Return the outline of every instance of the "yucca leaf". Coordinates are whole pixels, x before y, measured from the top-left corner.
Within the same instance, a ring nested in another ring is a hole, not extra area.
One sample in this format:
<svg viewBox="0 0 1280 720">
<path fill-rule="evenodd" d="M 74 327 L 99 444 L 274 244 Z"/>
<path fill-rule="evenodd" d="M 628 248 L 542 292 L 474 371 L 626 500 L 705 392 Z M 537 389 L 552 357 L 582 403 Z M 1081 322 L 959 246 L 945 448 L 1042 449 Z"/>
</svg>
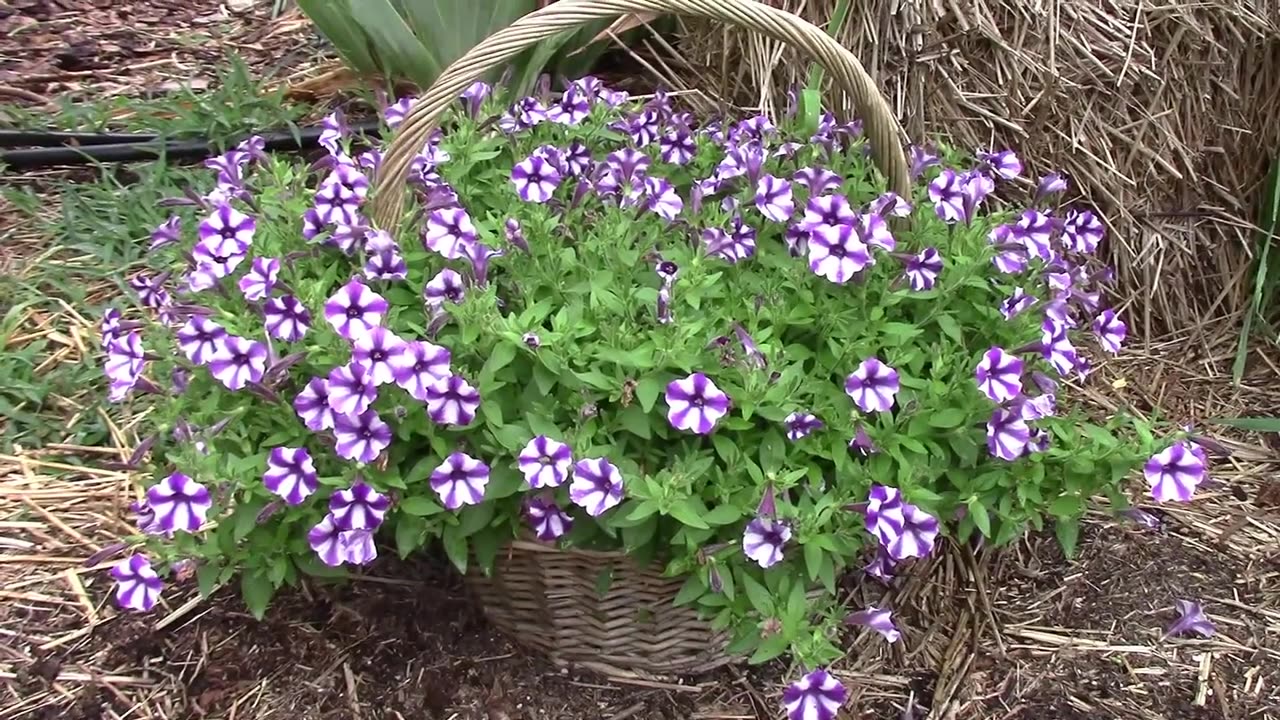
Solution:
<svg viewBox="0 0 1280 720">
<path fill-rule="evenodd" d="M 410 27 L 433 56 L 442 70 L 487 37 L 535 9 L 534 0 L 395 0 Z M 491 74 L 491 80 L 500 69 Z"/>
<path fill-rule="evenodd" d="M 297 0 L 297 4 L 319 31 L 333 46 L 346 63 L 358 72 L 364 74 L 371 74 L 379 71 L 370 48 L 370 40 L 352 20 L 349 12 L 347 0 Z"/>
<path fill-rule="evenodd" d="M 439 58 L 438 48 L 431 44 L 436 38 L 416 35 L 390 0 L 345 0 L 351 18 L 364 32 L 370 40 L 371 54 L 386 75 L 405 77 L 423 87 L 429 86 L 446 66 Z"/>
</svg>

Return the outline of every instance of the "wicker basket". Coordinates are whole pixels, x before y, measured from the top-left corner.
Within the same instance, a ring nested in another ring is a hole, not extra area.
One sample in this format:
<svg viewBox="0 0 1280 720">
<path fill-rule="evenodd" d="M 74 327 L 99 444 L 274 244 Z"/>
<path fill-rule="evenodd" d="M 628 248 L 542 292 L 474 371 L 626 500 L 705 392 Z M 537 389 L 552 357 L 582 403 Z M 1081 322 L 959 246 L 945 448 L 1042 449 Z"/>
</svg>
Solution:
<svg viewBox="0 0 1280 720">
<path fill-rule="evenodd" d="M 532 542 L 518 541 L 499 556 L 492 579 L 474 572 L 467 578 L 494 624 L 517 640 L 547 654 L 555 663 L 582 667 L 620 678 L 665 676 L 703 672 L 730 662 L 723 652 L 725 642 L 691 608 L 672 605 L 683 580 L 662 577 L 659 567 L 638 567 L 622 553 L 564 550 Z M 877 164 L 899 195 L 909 196 L 910 177 L 902 143 L 904 134 L 879 91 L 856 58 L 818 28 L 789 13 L 751 0 L 559 0 L 490 36 L 451 65 L 413 105 L 388 148 L 376 178 L 371 217 L 375 225 L 390 230 L 401 225 L 405 175 L 413 159 L 448 108 L 454 105 L 462 91 L 486 72 L 537 42 L 590 21 L 634 12 L 667 12 L 713 19 L 758 32 L 791 45 L 825 67 L 851 101 L 863 123 Z M 602 575 L 609 575 L 607 590 L 601 595 Z"/>
</svg>

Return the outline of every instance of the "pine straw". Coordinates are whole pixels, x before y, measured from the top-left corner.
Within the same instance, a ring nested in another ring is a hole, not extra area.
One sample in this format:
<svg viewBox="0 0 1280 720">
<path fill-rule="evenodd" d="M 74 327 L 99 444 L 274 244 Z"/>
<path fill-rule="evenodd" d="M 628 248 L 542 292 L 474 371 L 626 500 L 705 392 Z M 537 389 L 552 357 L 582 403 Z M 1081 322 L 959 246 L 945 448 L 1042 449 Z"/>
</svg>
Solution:
<svg viewBox="0 0 1280 720">
<path fill-rule="evenodd" d="M 1280 0 L 1230 0 L 1188 3 L 1172 0 L 1010 0 L 959 3 L 951 0 L 879 0 L 856 4 L 840 38 L 878 80 L 914 140 L 940 136 L 963 148 L 1014 147 L 1035 173 L 1064 168 L 1104 213 L 1113 229 L 1110 251 L 1125 289 L 1134 293 L 1141 330 L 1146 337 L 1191 325 L 1226 322 L 1237 327 L 1252 291 L 1255 227 L 1260 186 L 1280 143 Z M 733 30 L 692 23 L 681 43 L 683 84 L 719 92 L 722 98 L 772 111 L 783 107 L 786 89 L 805 82 L 808 68 L 774 42 Z M 829 20 L 837 0 L 766 0 L 822 25 Z"/>
</svg>

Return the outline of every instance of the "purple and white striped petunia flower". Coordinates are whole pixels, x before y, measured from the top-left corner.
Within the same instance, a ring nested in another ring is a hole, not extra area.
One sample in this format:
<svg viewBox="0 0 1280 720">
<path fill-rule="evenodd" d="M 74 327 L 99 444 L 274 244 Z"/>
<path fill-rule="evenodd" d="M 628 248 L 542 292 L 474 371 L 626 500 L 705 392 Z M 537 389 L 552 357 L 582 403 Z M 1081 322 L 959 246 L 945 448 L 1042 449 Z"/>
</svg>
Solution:
<svg viewBox="0 0 1280 720">
<path fill-rule="evenodd" d="M 1072 210 L 1067 213 L 1063 222 L 1062 239 L 1063 244 L 1070 250 L 1080 253 L 1089 254 L 1094 253 L 1105 234 L 1105 229 L 1102 222 L 1091 210 Z"/>
<path fill-rule="evenodd" d="M 466 107 L 469 116 L 473 119 L 478 119 L 483 103 L 492 94 L 492 86 L 482 81 L 477 81 L 468 86 L 461 94 L 460 97 Z"/>
<path fill-rule="evenodd" d="M 165 222 L 155 228 L 150 235 L 151 242 L 148 250 L 155 250 L 161 247 L 176 243 L 180 240 L 180 229 L 181 217 L 174 215 L 168 218 Z"/>
<path fill-rule="evenodd" d="M 324 308 L 325 318 L 344 339 L 352 340 L 366 333 L 374 327 L 380 325 L 389 307 L 385 299 L 358 280 L 351 280 L 326 301 Z"/>
<path fill-rule="evenodd" d="M 434 311 L 438 311 L 446 301 L 455 304 L 461 303 L 465 296 L 465 292 L 462 275 L 449 268 L 445 268 L 440 271 L 425 285 L 423 293 L 424 300 L 428 307 Z"/>
<path fill-rule="evenodd" d="M 339 544 L 342 555 L 345 562 L 357 565 L 366 565 L 377 558 L 377 549 L 374 537 L 375 531 L 367 529 L 341 531 L 339 535 Z"/>
<path fill-rule="evenodd" d="M 720 418 L 727 414 L 730 404 L 729 397 L 724 393 L 703 373 L 693 373 L 685 378 L 673 381 L 666 386 L 665 398 L 669 407 L 668 418 L 673 427 L 699 434 L 709 434 Z"/>
<path fill-rule="evenodd" d="M 891 611 L 886 609 L 880 609 L 872 605 L 863 610 L 852 613 L 846 617 L 845 623 L 849 625 L 868 627 L 878 633 L 891 643 L 897 642 L 901 639 L 901 635 L 892 621 Z"/>
<path fill-rule="evenodd" d="M 311 379 L 294 400 L 294 409 L 306 427 L 314 432 L 318 432 L 333 428 L 335 416 L 328 399 L 329 391 L 327 379 L 316 377 Z"/>
<path fill-rule="evenodd" d="M 198 236 L 201 242 L 215 239 L 231 241 L 243 251 L 251 245 L 256 229 L 256 224 L 253 218 L 238 211 L 226 204 L 221 204 L 198 226 Z"/>
<path fill-rule="evenodd" d="M 528 158 L 514 166 L 511 173 L 512 182 L 520 199 L 526 202 L 545 203 L 550 199 L 561 181 L 561 174 L 545 159 L 535 155 Z"/>
<path fill-rule="evenodd" d="M 975 370 L 975 379 L 980 390 L 992 401 L 1002 403 L 1012 399 L 1022 392 L 1022 374 L 1024 365 L 1022 360 L 999 347 L 993 347 L 984 353 Z"/>
<path fill-rule="evenodd" d="M 362 269 L 365 278 L 371 280 L 392 281 L 408 279 L 408 267 L 398 248 L 394 246 L 380 249 L 369 254 Z"/>
<path fill-rule="evenodd" d="M 221 326 L 202 315 L 192 315 L 183 326 L 176 331 L 179 347 L 184 356 L 191 362 L 200 365 L 206 364 L 223 352 L 223 344 L 228 335 L 227 331 Z"/>
<path fill-rule="evenodd" d="M 842 184 L 842 178 L 837 174 L 827 169 L 818 167 L 805 167 L 797 170 L 792 179 L 809 190 L 811 197 L 817 197 L 840 188 Z"/>
<path fill-rule="evenodd" d="M 391 360 L 406 342 L 386 328 L 379 326 L 371 329 L 366 333 L 355 338 L 352 348 L 352 364 L 359 365 L 364 368 L 375 386 L 389 384 L 395 381 L 394 370 Z"/>
<path fill-rule="evenodd" d="M 988 449 L 992 456 L 1007 461 L 1014 461 L 1023 455 L 1031 438 L 1030 428 L 1020 414 L 998 407 L 986 425 Z"/>
<path fill-rule="evenodd" d="M 428 415 L 435 424 L 446 426 L 465 426 L 473 422 L 480 403 L 480 395 L 477 389 L 472 386 L 461 376 L 451 374 L 426 386 L 426 403 Z"/>
<path fill-rule="evenodd" d="M 1051 241 L 1054 230 L 1053 220 L 1043 213 L 1033 209 L 1028 209 L 1022 213 L 1020 217 L 1010 229 L 1010 240 L 1023 246 L 1027 252 L 1029 256 L 1038 258 L 1046 262 L 1052 262 L 1055 258 L 1055 253 Z"/>
<path fill-rule="evenodd" d="M 598 517 L 621 502 L 623 495 L 623 479 L 617 467 L 603 458 L 586 458 L 575 464 L 569 490 L 570 498 L 572 502 L 585 510 L 591 517 Z"/>
<path fill-rule="evenodd" d="M 554 541 L 568 532 L 572 526 L 572 517 L 559 508 L 555 503 L 545 498 L 532 497 L 527 500 L 524 508 L 526 517 L 537 538 L 545 542 Z"/>
<path fill-rule="evenodd" d="M 117 337 L 108 344 L 104 366 L 104 372 L 109 379 L 114 382 L 132 382 L 136 380 L 146 364 L 145 352 L 139 332 L 133 331 L 122 337 Z"/>
<path fill-rule="evenodd" d="M 879 452 L 878 448 L 874 443 L 866 432 L 865 428 L 862 424 L 858 424 L 854 437 L 848 441 L 848 448 L 863 457 L 868 457 Z"/>
<path fill-rule="evenodd" d="M 1144 466 L 1144 475 L 1151 488 L 1152 497 L 1159 502 L 1172 501 L 1186 502 L 1191 500 L 1199 484 L 1205 480 L 1206 464 L 1202 454 L 1197 454 L 1186 442 L 1178 442 L 1152 456 Z"/>
<path fill-rule="evenodd" d="M 439 379 L 447 378 L 450 374 L 451 353 L 448 349 L 425 341 L 402 342 L 387 360 L 390 366 L 394 382 L 410 394 L 415 399 L 425 403 L 428 398 L 427 387 Z"/>
<path fill-rule="evenodd" d="M 868 209 L 870 213 L 883 217 L 909 217 L 914 209 L 912 203 L 894 192 L 888 190 L 869 204 Z"/>
<path fill-rule="evenodd" d="M 358 415 L 368 410 L 377 397 L 378 390 L 371 373 L 366 366 L 353 361 L 333 368 L 327 378 L 327 402 L 336 415 Z"/>
<path fill-rule="evenodd" d="M 208 287 L 215 285 L 219 279 L 226 277 L 233 273 L 247 255 L 248 246 L 232 238 L 214 237 L 202 239 L 193 247 L 191 256 L 196 266 L 193 274 L 200 273 L 209 276 L 207 280 L 190 279 L 187 284 L 195 290 L 198 283 L 208 282 Z"/>
<path fill-rule="evenodd" d="M 792 536 L 792 529 L 784 522 L 766 517 L 757 517 L 746 525 L 742 541 L 744 554 L 763 568 L 769 568 L 782 561 L 784 557 L 783 548 Z"/>
<path fill-rule="evenodd" d="M 860 239 L 868 248 L 876 247 L 890 253 L 896 249 L 896 240 L 892 235 L 885 220 L 880 215 L 873 213 L 857 213 L 852 224 L 857 231 Z M 873 258 L 869 264 L 875 264 Z"/>
<path fill-rule="evenodd" d="M 245 299 L 251 302 L 256 302 L 262 300 L 271 294 L 277 282 L 281 266 L 280 260 L 275 258 L 257 257 L 251 263 L 250 270 L 240 279 L 238 285 Z"/>
<path fill-rule="evenodd" d="M 1118 354 L 1126 336 L 1127 328 L 1124 322 L 1119 319 L 1116 312 L 1111 309 L 1107 309 L 1097 316 L 1093 323 L 1092 328 L 1100 344 L 1104 350 L 1113 354 Z"/>
<path fill-rule="evenodd" d="M 413 98 L 409 97 L 405 97 L 387 106 L 383 112 L 383 117 L 386 124 L 390 129 L 396 129 L 403 123 L 412 106 Z"/>
<path fill-rule="evenodd" d="M 299 505 L 317 490 L 317 474 L 309 451 L 305 448 L 276 447 L 269 453 L 267 460 L 267 469 L 263 476 L 264 485 L 271 492 L 279 496 L 289 505 Z"/>
<path fill-rule="evenodd" d="M 931 289 L 935 286 L 937 279 L 943 268 L 943 261 L 938 251 L 931 247 L 925 249 L 918 254 L 907 259 L 905 265 L 904 274 L 912 290 L 923 291 Z"/>
<path fill-rule="evenodd" d="M 945 169 L 928 184 L 928 194 L 935 207 L 935 212 L 940 219 L 949 224 L 954 224 L 966 219 L 965 188 L 961 176 L 951 169 Z"/>
<path fill-rule="evenodd" d="M 938 156 L 932 148 L 912 145 L 909 150 L 911 165 L 911 177 L 914 179 L 921 177 L 926 169 L 940 164 L 940 160 Z"/>
<path fill-rule="evenodd" d="M 1006 180 L 1016 179 L 1023 171 L 1023 164 L 1014 151 L 1010 150 L 995 152 L 978 152 L 981 168 Z"/>
<path fill-rule="evenodd" d="M 123 608 L 137 612 L 148 612 L 154 608 L 157 603 L 163 587 L 163 582 L 152 567 L 148 558 L 140 554 L 135 554 L 118 562 L 110 572 L 116 583 L 115 597 L 118 604 Z"/>
<path fill-rule="evenodd" d="M 335 451 L 342 458 L 364 464 L 371 464 L 391 444 L 392 436 L 391 429 L 372 408 L 358 415 L 335 414 L 333 418 L 333 429 L 336 441 Z"/>
<path fill-rule="evenodd" d="M 792 441 L 797 441 L 824 427 L 824 423 L 813 414 L 792 412 L 784 421 L 787 438 Z"/>
<path fill-rule="evenodd" d="M 839 225 L 821 225 L 811 231 L 808 243 L 809 266 L 812 272 L 837 284 L 847 283 L 857 273 L 873 263 L 868 247 L 863 241 L 856 227 L 850 223 Z"/>
<path fill-rule="evenodd" d="M 341 540 L 342 529 L 337 524 L 332 514 L 326 514 L 324 518 L 309 531 L 307 536 L 309 545 L 325 565 L 331 567 L 338 567 L 344 563 L 346 557 Z"/>
<path fill-rule="evenodd" d="M 845 196 L 837 194 L 823 196 L 811 197 L 807 202 L 803 217 L 797 225 L 800 229 L 812 232 L 823 226 L 832 226 L 851 225 L 856 218 L 856 214 Z"/>
<path fill-rule="evenodd" d="M 461 259 L 465 254 L 465 246 L 477 241 L 478 235 L 472 220 L 467 212 L 462 207 L 447 207 L 434 210 L 428 215 L 423 237 L 423 244 L 427 249 L 438 253 L 447 259 Z"/>
<path fill-rule="evenodd" d="M 310 327 L 311 315 L 304 305 L 293 295 L 269 298 L 263 307 L 264 323 L 268 332 L 272 337 L 287 342 L 296 342 L 302 339 Z"/>
<path fill-rule="evenodd" d="M 940 525 L 938 520 L 915 505 L 903 502 L 902 506 L 903 524 L 902 530 L 885 548 L 891 558 L 898 561 L 913 557 L 925 557 L 931 553 L 940 530 Z"/>
<path fill-rule="evenodd" d="M 342 111 L 337 111 L 324 117 L 321 122 L 321 132 L 318 143 L 327 150 L 331 156 L 340 156 L 344 153 L 340 142 L 348 135 L 349 130 Z"/>
<path fill-rule="evenodd" d="M 755 252 L 755 230 L 743 224 L 737 224 L 731 234 L 719 228 L 711 228 L 704 230 L 701 236 L 706 248 L 707 255 L 720 258 L 732 264 L 737 263 L 753 256 Z"/>
<path fill-rule="evenodd" d="M 342 530 L 376 529 L 380 526 L 390 505 L 390 499 L 361 480 L 357 480 L 350 488 L 336 491 L 330 499 L 329 506 L 335 525 Z"/>
<path fill-rule="evenodd" d="M 755 207 L 767 218 L 780 223 L 788 221 L 795 212 L 795 204 L 790 183 L 772 175 L 763 175 L 756 186 L 754 200 Z"/>
<path fill-rule="evenodd" d="M 558 487 L 568 479 L 573 463 L 570 449 L 567 444 L 554 440 L 544 435 L 539 435 L 531 440 L 521 451 L 518 456 L 518 467 L 530 487 L 534 489 Z"/>
<path fill-rule="evenodd" d="M 847 699 L 847 691 L 842 684 L 825 670 L 817 669 L 805 675 L 788 686 L 783 692 L 783 703 L 788 715 L 788 720 L 834 720 L 841 707 Z"/>
<path fill-rule="evenodd" d="M 676 165 L 685 165 L 693 159 L 697 151 L 697 147 L 690 132 L 683 128 L 672 128 L 665 132 L 659 140 L 660 159 L 664 162 Z"/>
<path fill-rule="evenodd" d="M 871 357 L 864 360 L 855 371 L 846 378 L 845 391 L 863 412 L 884 412 L 893 407 L 895 395 L 900 391 L 899 374 L 895 369 L 885 364 L 875 357 Z"/>
<path fill-rule="evenodd" d="M 490 469 L 488 465 L 473 457 L 461 452 L 455 452 L 450 455 L 430 475 L 430 485 L 439 496 L 445 509 L 454 510 L 466 505 L 476 505 L 483 501 L 484 491 L 490 479 Z"/>
<path fill-rule="evenodd" d="M 904 508 L 905 504 L 899 489 L 873 483 L 870 489 L 864 513 L 865 527 L 870 534 L 877 538 L 881 545 L 887 547 L 902 533 L 905 526 Z"/>
<path fill-rule="evenodd" d="M 1002 301 L 999 308 L 1002 315 L 1006 320 L 1010 320 L 1036 304 L 1039 300 L 1033 296 L 1026 294 L 1022 287 L 1015 287 L 1011 296 Z"/>
<path fill-rule="evenodd" d="M 645 177 L 643 181 L 646 209 L 669 221 L 675 221 L 683 209 L 683 201 L 671 183 L 664 179 L 653 177 Z"/>
<path fill-rule="evenodd" d="M 265 344 L 234 335 L 226 335 L 221 344 L 221 351 L 215 354 L 208 364 L 210 373 L 230 390 L 240 390 L 250 383 L 259 383 L 264 375 L 269 352 Z"/>
<path fill-rule="evenodd" d="M 171 537 L 178 531 L 196 533 L 204 523 L 212 504 L 211 496 L 206 487 L 181 472 L 175 472 L 147 490 L 146 496 L 147 504 L 154 514 L 156 526 L 165 534 Z"/>
<path fill-rule="evenodd" d="M 1207 638 L 1215 635 L 1216 628 L 1213 622 L 1205 613 L 1201 604 L 1189 600 L 1176 599 L 1174 602 L 1178 617 L 1166 630 L 1166 637 L 1173 637 L 1191 633 L 1195 633 Z"/>
</svg>

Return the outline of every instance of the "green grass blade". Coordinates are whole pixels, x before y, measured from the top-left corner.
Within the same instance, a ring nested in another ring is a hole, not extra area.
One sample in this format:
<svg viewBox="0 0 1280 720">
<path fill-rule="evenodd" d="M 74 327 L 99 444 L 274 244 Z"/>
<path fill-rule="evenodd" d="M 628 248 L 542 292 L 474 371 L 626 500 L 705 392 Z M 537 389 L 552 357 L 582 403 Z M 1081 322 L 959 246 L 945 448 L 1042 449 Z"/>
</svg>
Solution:
<svg viewBox="0 0 1280 720">
<path fill-rule="evenodd" d="M 1210 420 L 1212 423 L 1249 431 L 1262 432 L 1280 432 L 1280 418 L 1274 417 L 1246 417 L 1244 418 L 1222 418 Z"/>
<path fill-rule="evenodd" d="M 1249 339 L 1255 318 L 1266 321 L 1264 314 L 1271 309 L 1275 285 L 1280 279 L 1270 269 L 1271 249 L 1274 243 L 1280 240 L 1280 154 L 1277 154 L 1267 181 L 1264 185 L 1258 223 L 1260 230 L 1257 246 L 1259 252 L 1255 273 L 1252 301 L 1244 319 L 1233 365 L 1233 379 L 1236 384 L 1241 383 L 1247 360 Z"/>
</svg>

